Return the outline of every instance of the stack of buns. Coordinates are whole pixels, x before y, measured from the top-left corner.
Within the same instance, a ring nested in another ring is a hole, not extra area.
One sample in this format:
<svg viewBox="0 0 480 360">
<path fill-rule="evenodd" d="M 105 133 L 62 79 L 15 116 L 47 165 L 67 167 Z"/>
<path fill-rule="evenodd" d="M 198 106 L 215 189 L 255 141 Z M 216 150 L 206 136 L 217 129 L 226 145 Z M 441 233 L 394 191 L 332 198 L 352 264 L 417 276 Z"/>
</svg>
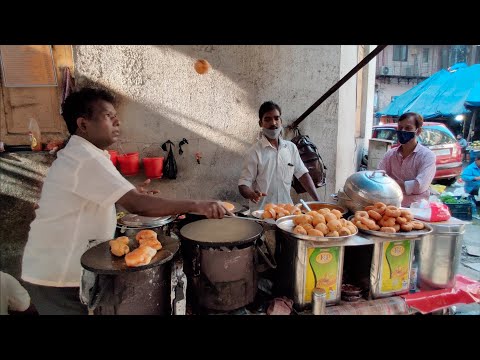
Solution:
<svg viewBox="0 0 480 360">
<path fill-rule="evenodd" d="M 131 252 L 128 246 L 129 241 L 128 237 L 123 236 L 110 241 L 110 249 L 112 254 L 119 257 L 125 255 L 125 261 L 127 266 L 132 267 L 136 267 L 149 264 L 158 251 L 162 248 L 162 245 L 157 238 L 157 233 L 152 230 L 141 230 L 136 234 L 136 239 L 140 246 Z"/>
</svg>

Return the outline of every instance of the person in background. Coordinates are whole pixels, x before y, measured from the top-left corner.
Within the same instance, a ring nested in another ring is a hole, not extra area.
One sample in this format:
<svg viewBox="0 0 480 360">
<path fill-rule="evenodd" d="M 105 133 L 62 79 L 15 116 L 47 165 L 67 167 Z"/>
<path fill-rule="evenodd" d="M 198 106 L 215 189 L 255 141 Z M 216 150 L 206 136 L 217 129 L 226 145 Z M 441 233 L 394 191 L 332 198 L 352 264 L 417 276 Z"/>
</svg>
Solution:
<svg viewBox="0 0 480 360">
<path fill-rule="evenodd" d="M 37 311 L 32 303 L 29 295 L 26 289 L 21 285 L 19 281 L 9 274 L 4 272 L 0 271 L 0 315 L 18 314 L 22 314 L 38 315 Z"/>
<path fill-rule="evenodd" d="M 480 205 L 480 201 L 477 201 L 479 193 L 480 183 L 480 153 L 477 153 L 475 160 L 464 169 L 461 174 L 461 178 L 465 182 L 464 186 L 465 192 L 471 196 L 475 202 L 478 210 Z M 476 213 L 472 215 L 477 215 Z"/>
<path fill-rule="evenodd" d="M 278 204 L 283 203 L 293 203 L 290 194 L 292 180 L 294 175 L 316 202 L 320 200 L 312 179 L 306 167 L 300 157 L 297 147 L 291 141 L 285 140 L 281 137 L 282 125 L 280 106 L 270 100 L 262 104 L 259 109 L 259 125 L 262 131 L 261 137 L 247 152 L 238 184 L 239 192 L 244 198 L 249 200 L 250 211 L 263 208 L 265 204 L 270 203 Z"/>
<path fill-rule="evenodd" d="M 436 156 L 432 151 L 418 142 L 417 138 L 422 132 L 423 119 L 422 115 L 412 112 L 402 114 L 398 121 L 397 136 L 400 146 L 390 149 L 385 155 L 378 165 L 378 170 L 383 170 L 399 184 L 403 193 L 403 200 L 401 205 L 404 207 L 410 207 L 411 203 L 424 199 L 428 201 L 430 194 L 429 188 L 436 172 Z"/>
<path fill-rule="evenodd" d="M 144 187 L 147 183 L 142 184 L 138 189 L 121 175 L 110 160 L 110 155 L 105 149 L 116 142 L 120 135 L 120 121 L 115 106 L 115 97 L 105 90 L 87 87 L 70 94 L 62 105 L 62 114 L 71 137 L 63 149 L 59 151 L 45 178 L 35 218 L 32 222 L 22 260 L 22 278 L 40 315 L 47 314 L 88 314 L 87 306 L 80 299 L 80 283 L 82 279 L 81 256 L 89 248 L 89 240 L 94 239 L 104 241 L 114 238 L 116 223 L 116 203 L 131 213 L 146 216 L 163 216 L 194 212 L 210 218 L 220 219 L 226 214 L 233 215 L 223 207 L 219 201 L 173 200 L 148 194 Z"/>
<path fill-rule="evenodd" d="M 457 134 L 456 138 L 458 143 L 461 148 L 462 154 L 462 161 L 465 161 L 466 159 L 466 149 L 468 144 L 466 140 L 466 139 L 463 138 L 462 134 Z"/>
</svg>

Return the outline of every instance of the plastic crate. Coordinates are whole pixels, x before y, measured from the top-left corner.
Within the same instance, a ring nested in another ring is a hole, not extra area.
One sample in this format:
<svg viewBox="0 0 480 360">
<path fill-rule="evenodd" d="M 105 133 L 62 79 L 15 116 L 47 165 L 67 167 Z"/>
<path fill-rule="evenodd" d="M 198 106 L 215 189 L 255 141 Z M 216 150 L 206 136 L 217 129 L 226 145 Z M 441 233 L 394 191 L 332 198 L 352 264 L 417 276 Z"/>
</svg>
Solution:
<svg viewBox="0 0 480 360">
<path fill-rule="evenodd" d="M 454 217 L 458 219 L 463 220 L 469 221 L 472 220 L 472 205 L 469 201 L 469 203 L 461 204 L 446 204 L 449 208 L 452 217 Z"/>
</svg>

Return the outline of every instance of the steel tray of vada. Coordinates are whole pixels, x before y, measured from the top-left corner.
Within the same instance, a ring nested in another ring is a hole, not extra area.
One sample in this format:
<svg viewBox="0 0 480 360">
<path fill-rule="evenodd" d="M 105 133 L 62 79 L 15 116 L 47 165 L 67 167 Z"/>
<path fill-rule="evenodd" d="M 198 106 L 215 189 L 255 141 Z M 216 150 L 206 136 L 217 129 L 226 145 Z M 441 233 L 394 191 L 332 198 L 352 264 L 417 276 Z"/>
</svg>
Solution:
<svg viewBox="0 0 480 360">
<path fill-rule="evenodd" d="M 358 229 L 360 232 L 371 235 L 379 237 L 394 239 L 396 240 L 401 239 L 406 239 L 417 238 L 428 234 L 432 232 L 433 228 L 429 225 L 421 221 L 425 225 L 424 229 L 420 230 L 413 230 L 408 232 L 402 231 L 394 233 L 389 233 L 378 231 L 370 230 L 366 230 L 359 228 Z M 347 219 L 353 222 L 354 218 L 354 214 Z"/>
<path fill-rule="evenodd" d="M 334 209 L 339 210 L 343 217 L 348 211 L 347 209 L 339 205 L 330 203 L 315 201 L 310 201 L 305 203 L 309 206 L 312 211 L 318 211 L 316 210 L 327 208 L 325 209 L 334 210 Z M 306 210 L 301 203 L 294 205 L 299 208 L 303 213 L 304 213 L 308 212 Z"/>
<path fill-rule="evenodd" d="M 337 242 L 346 240 L 350 238 L 358 233 L 358 229 L 354 234 L 335 237 L 329 237 L 313 236 L 294 233 L 293 230 L 295 226 L 293 219 L 298 215 L 292 215 L 286 216 L 278 219 L 276 222 L 277 227 L 285 233 L 296 238 L 309 241 L 322 242 Z"/>
</svg>

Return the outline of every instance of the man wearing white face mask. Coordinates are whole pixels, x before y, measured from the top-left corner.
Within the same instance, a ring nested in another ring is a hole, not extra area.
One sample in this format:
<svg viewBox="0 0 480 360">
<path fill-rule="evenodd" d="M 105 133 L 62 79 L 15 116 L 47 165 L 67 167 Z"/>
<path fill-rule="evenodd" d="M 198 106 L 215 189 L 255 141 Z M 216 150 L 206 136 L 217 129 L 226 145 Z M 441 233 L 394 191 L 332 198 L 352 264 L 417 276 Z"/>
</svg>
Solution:
<svg viewBox="0 0 480 360">
<path fill-rule="evenodd" d="M 436 156 L 431 150 L 419 143 L 416 138 L 422 132 L 423 118 L 420 114 L 410 112 L 402 114 L 398 121 L 397 136 L 400 146 L 389 150 L 385 155 L 378 165 L 378 170 L 383 170 L 399 184 L 403 193 L 402 207 L 409 207 L 411 203 L 424 199 L 428 201 L 430 193 L 429 188 L 435 174 L 436 168 Z"/>
<path fill-rule="evenodd" d="M 280 106 L 271 101 L 267 101 L 260 106 L 259 113 L 259 125 L 262 130 L 262 137 L 247 151 L 238 185 L 240 194 L 245 198 L 249 200 L 250 210 L 262 209 L 266 203 L 293 203 L 290 195 L 290 191 L 293 175 L 297 178 L 315 201 L 320 201 L 312 179 L 299 154 L 297 147 L 290 141 L 285 140 L 281 137 L 282 125 Z"/>
</svg>

